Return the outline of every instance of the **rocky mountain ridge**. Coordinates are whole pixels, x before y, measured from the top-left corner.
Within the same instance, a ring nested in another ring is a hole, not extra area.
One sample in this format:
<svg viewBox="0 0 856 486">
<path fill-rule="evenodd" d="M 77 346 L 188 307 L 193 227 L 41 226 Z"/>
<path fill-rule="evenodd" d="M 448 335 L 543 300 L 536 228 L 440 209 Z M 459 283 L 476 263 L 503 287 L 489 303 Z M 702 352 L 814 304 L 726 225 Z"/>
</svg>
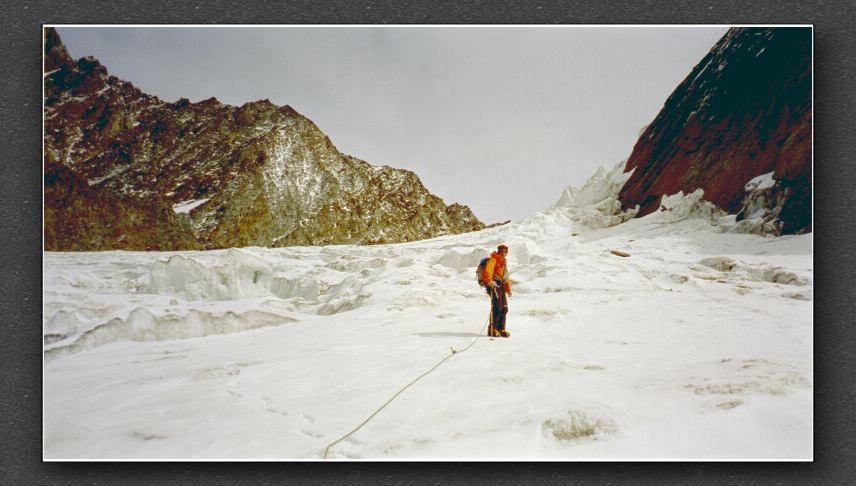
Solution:
<svg viewBox="0 0 856 486">
<path fill-rule="evenodd" d="M 50 250 L 153 250 L 208 249 L 241 246 L 279 246 L 341 244 L 367 244 L 403 242 L 484 228 L 468 207 L 457 204 L 448 205 L 427 191 L 416 174 L 405 170 L 376 166 L 339 152 L 327 136 L 313 123 L 289 106 L 278 107 L 266 99 L 234 107 L 212 98 L 194 104 L 185 98 L 171 104 L 146 94 L 128 82 L 109 75 L 105 67 L 92 57 L 73 61 L 53 28 L 45 29 L 45 249 Z"/>
<path fill-rule="evenodd" d="M 804 27 L 733 28 L 720 40 L 670 96 L 653 122 L 643 130 L 625 166 L 625 172 L 633 171 L 619 193 L 623 211 L 639 206 L 638 217 L 658 209 L 662 197 L 680 192 L 690 194 L 702 188 L 704 198 L 739 218 L 756 217 L 775 227 L 778 234 L 790 234 L 811 231 L 812 183 L 812 30 Z"/>
</svg>

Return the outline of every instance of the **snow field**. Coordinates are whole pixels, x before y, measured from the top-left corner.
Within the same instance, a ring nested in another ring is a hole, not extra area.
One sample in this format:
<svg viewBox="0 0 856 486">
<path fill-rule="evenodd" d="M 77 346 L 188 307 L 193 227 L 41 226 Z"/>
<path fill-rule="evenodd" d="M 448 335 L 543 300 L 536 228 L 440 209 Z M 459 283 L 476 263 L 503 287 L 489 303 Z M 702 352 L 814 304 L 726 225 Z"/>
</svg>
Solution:
<svg viewBox="0 0 856 486">
<path fill-rule="evenodd" d="M 690 196 L 671 199 L 672 209 L 604 228 L 598 223 L 615 211 L 611 204 L 601 204 L 591 188 L 568 195 L 571 201 L 585 193 L 588 210 L 566 205 L 499 228 L 405 244 L 362 247 L 342 246 L 157 253 L 107 252 L 45 255 L 44 455 L 46 459 L 257 459 L 320 460 L 326 447 L 359 425 L 393 395 L 452 352 L 456 354 L 401 394 L 356 433 L 330 448 L 330 459 L 541 459 L 545 460 L 724 459 L 810 459 L 812 455 L 812 235 L 773 238 L 723 231 L 729 224 L 720 215 L 697 210 L 704 203 Z M 490 301 L 473 279 L 476 264 L 502 241 L 510 246 L 509 262 L 514 288 L 508 321 L 511 339 L 490 339 L 483 335 Z M 597 190 L 613 190 L 615 174 L 603 174 Z M 613 249 L 631 254 L 627 259 L 609 253 Z"/>
</svg>

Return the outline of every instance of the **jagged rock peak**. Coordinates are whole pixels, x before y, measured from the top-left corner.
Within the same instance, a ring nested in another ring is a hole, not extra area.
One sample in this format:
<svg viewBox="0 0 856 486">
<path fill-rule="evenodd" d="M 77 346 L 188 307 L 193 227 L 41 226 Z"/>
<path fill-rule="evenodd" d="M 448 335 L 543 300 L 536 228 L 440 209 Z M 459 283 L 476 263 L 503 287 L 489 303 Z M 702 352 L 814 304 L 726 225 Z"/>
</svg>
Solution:
<svg viewBox="0 0 856 486">
<path fill-rule="evenodd" d="M 50 250 L 85 249 L 143 249 L 220 248 L 239 246 L 269 246 L 391 243 L 475 230 L 485 227 L 465 205 L 447 205 L 426 190 L 417 176 L 410 171 L 376 166 L 339 152 L 327 136 L 311 121 L 287 105 L 279 107 L 267 99 L 250 102 L 235 108 L 211 98 L 193 104 L 187 97 L 168 104 L 111 75 L 93 58 L 72 61 L 53 28 L 45 30 L 45 166 L 63 177 L 45 176 L 46 248 Z M 85 186 L 87 191 L 70 191 L 66 179 Z M 76 211 L 60 205 L 72 195 Z M 117 211 L 93 210 L 113 206 Z"/>
<path fill-rule="evenodd" d="M 58 33 L 54 28 L 47 28 L 44 32 L 44 55 L 45 71 L 50 72 L 72 64 L 72 60 L 65 46 L 62 42 Z"/>
</svg>

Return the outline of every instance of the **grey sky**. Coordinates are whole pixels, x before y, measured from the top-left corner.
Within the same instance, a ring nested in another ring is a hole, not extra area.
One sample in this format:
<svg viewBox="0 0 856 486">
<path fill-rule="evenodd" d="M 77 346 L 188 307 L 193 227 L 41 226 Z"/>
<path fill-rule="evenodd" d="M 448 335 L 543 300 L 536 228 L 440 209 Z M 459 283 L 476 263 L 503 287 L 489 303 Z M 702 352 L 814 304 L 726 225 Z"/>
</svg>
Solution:
<svg viewBox="0 0 856 486">
<path fill-rule="evenodd" d="M 266 27 L 58 27 L 61 36 L 74 59 L 93 54 L 112 74 L 134 83 L 139 89 L 171 102 L 183 97 L 195 102 L 214 96 L 231 106 L 266 98 L 279 105 L 288 104 L 320 126 L 340 151 L 373 163 L 416 171 L 428 189 L 446 201 L 466 204 L 486 223 L 523 218 L 552 204 L 567 185 L 581 186 L 601 165 L 611 167 L 629 156 L 642 126 L 651 122 L 673 90 L 728 29 L 720 26 L 670 27 L 520 27 Z"/>
</svg>

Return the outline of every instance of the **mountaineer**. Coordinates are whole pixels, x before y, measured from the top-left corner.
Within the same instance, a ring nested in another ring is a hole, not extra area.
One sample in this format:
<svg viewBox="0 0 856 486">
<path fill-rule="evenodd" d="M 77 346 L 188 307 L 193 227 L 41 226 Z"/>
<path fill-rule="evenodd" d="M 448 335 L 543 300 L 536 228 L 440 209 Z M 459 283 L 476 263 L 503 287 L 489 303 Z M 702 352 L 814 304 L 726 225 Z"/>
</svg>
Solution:
<svg viewBox="0 0 856 486">
<path fill-rule="evenodd" d="M 512 295 L 511 282 L 509 278 L 509 273 L 506 263 L 506 257 L 508 253 L 508 247 L 500 243 L 496 252 L 492 252 L 490 258 L 485 262 L 483 279 L 487 292 L 491 297 L 491 317 L 487 335 L 494 337 L 509 337 L 510 333 L 506 329 L 506 315 L 508 311 L 508 297 Z"/>
</svg>

